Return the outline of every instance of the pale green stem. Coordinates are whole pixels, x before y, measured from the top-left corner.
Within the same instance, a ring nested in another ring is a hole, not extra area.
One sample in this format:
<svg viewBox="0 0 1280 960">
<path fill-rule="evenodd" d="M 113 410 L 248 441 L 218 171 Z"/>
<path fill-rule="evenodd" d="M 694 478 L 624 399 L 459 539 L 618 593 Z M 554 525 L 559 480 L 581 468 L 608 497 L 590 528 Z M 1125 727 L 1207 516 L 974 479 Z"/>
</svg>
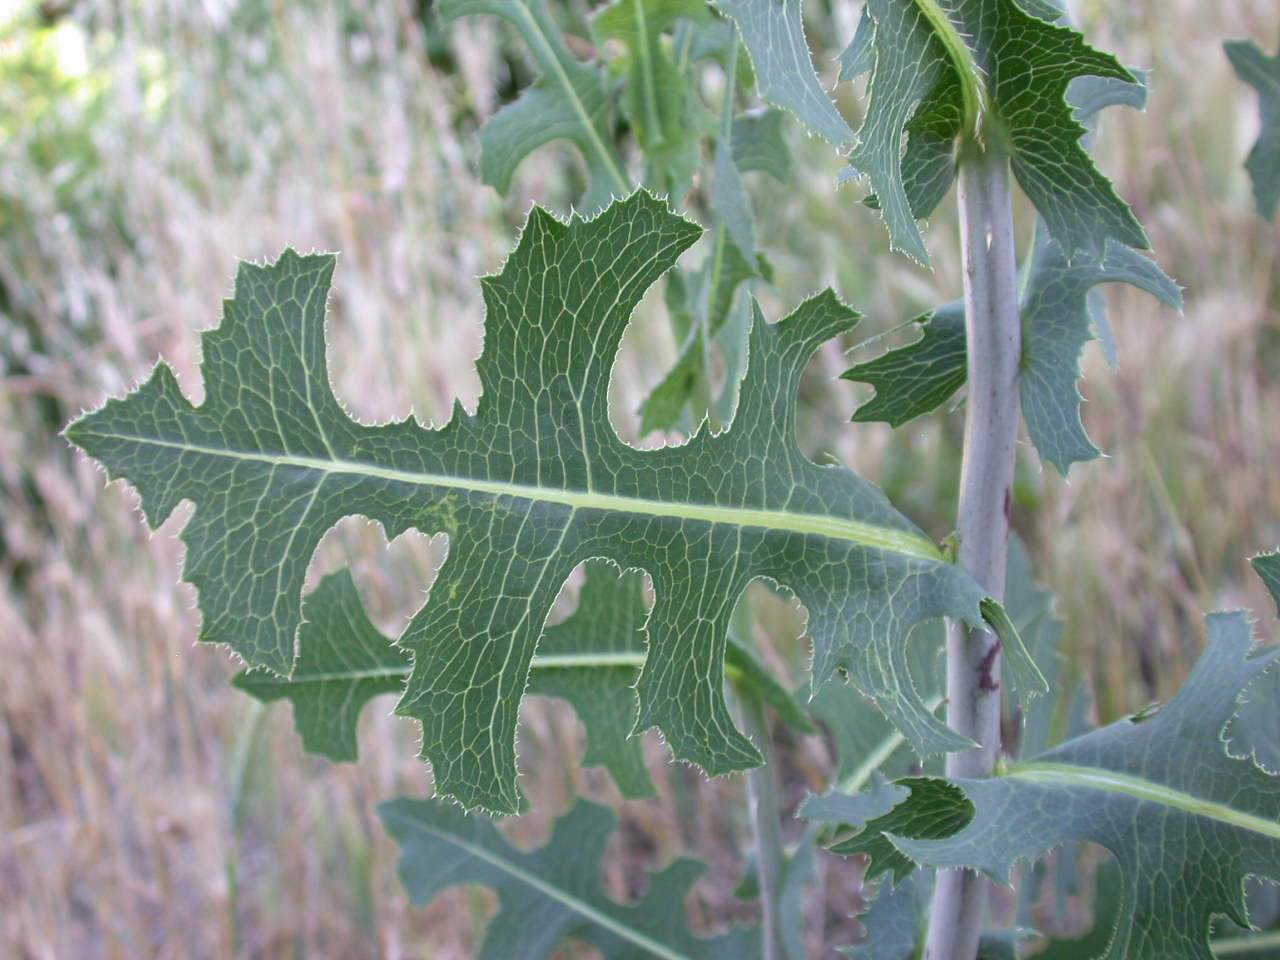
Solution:
<svg viewBox="0 0 1280 960">
<path fill-rule="evenodd" d="M 961 160 L 958 191 L 964 271 L 968 372 L 965 437 L 958 516 L 958 563 L 996 600 L 1003 598 L 1012 483 L 1019 416 L 1019 376 L 1021 336 L 1017 298 L 1017 274 L 1008 161 L 1004 154 L 969 145 Z M 992 632 L 948 622 L 947 663 L 947 724 L 981 746 L 947 756 L 946 773 L 950 777 L 979 778 L 990 775 L 1000 752 L 1000 646 Z M 925 960 L 974 960 L 986 910 L 987 881 L 974 871 L 939 871 L 925 948 Z"/>
</svg>

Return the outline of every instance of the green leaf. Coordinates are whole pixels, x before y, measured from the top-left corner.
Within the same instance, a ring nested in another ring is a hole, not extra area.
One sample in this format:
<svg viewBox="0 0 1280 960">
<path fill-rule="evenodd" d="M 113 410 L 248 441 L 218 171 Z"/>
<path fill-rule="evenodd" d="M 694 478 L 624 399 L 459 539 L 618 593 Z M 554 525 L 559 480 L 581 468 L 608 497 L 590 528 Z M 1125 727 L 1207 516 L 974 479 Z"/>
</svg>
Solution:
<svg viewBox="0 0 1280 960">
<path fill-rule="evenodd" d="M 751 57 L 760 95 L 767 103 L 792 113 L 811 130 L 839 149 L 854 140 L 853 132 L 836 108 L 816 75 L 804 32 L 801 0 L 714 0 L 715 6 L 733 20 Z"/>
<path fill-rule="evenodd" d="M 881 881 L 876 897 L 858 917 L 865 930 L 864 942 L 852 946 L 839 948 L 840 953 L 855 960 L 908 960 L 913 956 L 923 932 L 921 924 L 923 914 L 920 891 L 916 882 L 919 874 L 913 873 L 896 883 L 889 877 Z"/>
<path fill-rule="evenodd" d="M 1223 47 L 1240 80 L 1256 89 L 1259 99 L 1261 133 L 1246 159 L 1246 167 L 1251 177 L 1257 211 L 1264 219 L 1273 220 L 1280 202 L 1280 53 L 1268 58 L 1253 41 L 1226 41 Z"/>
<path fill-rule="evenodd" d="M 610 107 L 605 76 L 597 67 L 586 65 L 570 54 L 544 0 L 440 0 L 439 8 L 444 24 L 465 16 L 485 14 L 497 16 L 509 22 L 523 38 L 543 75 L 513 102 L 503 107 L 480 131 L 482 180 L 505 195 L 517 165 L 534 149 L 556 139 L 568 139 L 582 151 L 589 175 L 589 189 L 579 208 L 585 212 L 597 211 L 612 197 L 630 194 L 631 184 L 611 144 L 608 126 Z"/>
<path fill-rule="evenodd" d="M 410 654 L 394 646 L 368 619 L 348 569 L 323 577 L 317 588 L 303 599 L 302 610 L 303 621 L 298 633 L 298 656 L 289 679 L 265 669 L 248 669 L 234 676 L 232 685 L 264 703 L 286 698 L 292 702 L 295 726 L 307 750 L 338 762 L 357 760 L 357 723 L 360 711 L 376 695 L 402 692 L 410 666 Z"/>
<path fill-rule="evenodd" d="M 875 55 L 874 43 L 875 23 L 868 6 L 864 4 L 851 42 L 842 53 L 839 59 L 841 67 L 839 78 L 842 82 L 851 81 L 872 69 Z"/>
<path fill-rule="evenodd" d="M 1095 458 L 1099 453 L 1084 431 L 1080 415 L 1081 396 L 1077 388 L 1082 350 L 1106 320 L 1090 298 L 1098 284 L 1123 281 L 1146 291 L 1173 308 L 1181 309 L 1181 289 L 1150 259 L 1126 247 L 1110 243 L 1101 261 L 1082 254 L 1069 260 L 1040 221 L 1020 309 L 1024 336 L 1020 390 L 1022 411 L 1031 438 L 1043 458 L 1065 475 L 1072 463 Z M 882 420 L 896 427 L 945 403 L 967 379 L 963 304 L 954 301 L 917 320 L 925 326 L 920 340 L 849 369 L 843 378 L 876 386 L 876 396 L 855 411 L 854 421 Z M 1145 102 L 1145 88 L 1138 84 L 1084 76 L 1073 81 L 1070 92 L 1077 119 L 1088 123 L 1102 107 L 1120 104 L 1141 107 Z"/>
<path fill-rule="evenodd" d="M 891 777 L 905 775 L 918 760 L 905 739 L 873 704 L 848 683 L 832 682 L 821 688 L 806 705 L 808 711 L 824 723 L 831 734 L 838 760 L 831 783 L 844 793 L 853 793 L 862 789 L 877 771 Z M 945 632 L 940 620 L 917 626 L 908 639 L 907 664 L 911 682 L 920 689 L 927 705 L 936 709 L 943 701 L 944 680 L 942 674 L 939 653 L 945 642 Z M 796 696 L 807 695 L 808 690 L 801 690 Z"/>
<path fill-rule="evenodd" d="M 1120 908 L 1106 960 L 1153 960 L 1170 957 L 1209 960 L 1208 930 L 1214 914 L 1248 925 L 1242 886 L 1247 875 L 1280 879 L 1280 778 L 1228 750 L 1221 739 L 1237 708 L 1237 698 L 1280 654 L 1280 649 L 1249 657 L 1252 643 L 1247 615 L 1237 612 L 1209 615 L 1209 643 L 1184 687 L 1165 707 L 1141 720 L 1125 719 L 1058 746 L 991 779 L 950 781 L 973 810 L 962 830 L 938 836 L 961 811 L 961 802 L 939 805 L 938 781 L 903 781 L 913 795 L 880 821 L 916 812 L 916 822 L 884 827 L 902 858 L 935 868 L 973 867 L 1006 884 L 1017 860 L 1033 860 L 1061 843 L 1095 842 L 1112 852 L 1120 869 Z M 914 792 L 926 786 L 919 803 Z"/>
<path fill-rule="evenodd" d="M 571 616 L 545 630 L 533 660 L 526 693 L 564 699 L 572 705 L 588 734 L 583 766 L 604 766 L 624 797 L 632 799 L 654 795 L 655 790 L 645 768 L 641 739 L 631 736 L 636 716 L 635 684 L 645 657 L 643 576 L 633 571 L 621 573 L 606 561 L 587 561 L 577 606 Z M 264 703 L 284 698 L 293 701 L 295 725 L 307 750 L 339 762 L 357 759 L 356 731 L 359 713 L 371 698 L 382 693 L 400 693 L 411 670 L 411 658 L 368 621 L 348 569 L 327 576 L 303 602 L 304 623 L 299 632 L 299 657 L 291 679 L 261 669 L 241 671 L 231 683 Z M 791 697 L 746 645 L 731 636 L 726 653 L 726 672 L 776 709 L 786 724 L 802 732 L 813 732 L 813 726 Z"/>
<path fill-rule="evenodd" d="M 897 427 L 942 405 L 967 381 L 965 317 L 963 303 L 958 301 L 940 307 L 915 319 L 923 331 L 921 338 L 903 347 L 891 350 L 872 360 L 854 365 L 842 375 L 842 379 L 867 383 L 875 388 L 876 394 L 856 410 L 852 419 L 859 422 L 883 421 Z"/>
<path fill-rule="evenodd" d="M 705 24 L 712 18 L 705 0 L 616 0 L 594 18 L 594 33 L 600 41 L 613 39 L 624 45 L 628 53 L 612 66 L 623 76 L 621 106 L 648 163 L 647 185 L 673 197 L 683 196 L 700 162 L 700 134 L 696 113 L 700 105 L 688 73 L 678 68 L 661 34 L 674 28 L 679 20 Z"/>
<path fill-rule="evenodd" d="M 868 111 L 850 162 L 868 177 L 889 230 L 892 246 L 925 263 L 928 258 L 915 221 L 929 215 L 955 176 L 956 141 L 976 136 L 1009 154 L 1014 175 L 1070 259 L 1078 250 L 1102 258 L 1109 239 L 1130 246 L 1147 247 L 1145 232 L 1079 143 L 1084 130 L 1064 98 L 1072 78 L 1092 75 L 1132 81 L 1134 77 L 1118 61 L 1089 47 L 1075 30 L 1052 24 L 1025 11 L 1015 0 L 868 0 L 867 7 L 874 22 L 870 42 L 874 50 Z M 867 66 L 866 35 L 860 29 L 852 51 L 846 51 L 846 75 Z"/>
<path fill-rule="evenodd" d="M 588 734 L 583 765 L 606 767 L 624 798 L 637 798 L 657 793 L 646 771 L 641 738 L 631 736 L 638 711 L 634 688 L 639 672 L 634 660 L 645 657 L 644 625 L 646 614 L 642 576 L 634 571 L 622 572 L 603 561 L 588 561 L 575 612 L 559 624 L 547 627 L 534 658 L 527 693 L 560 698 L 570 702 Z M 611 655 L 619 661 L 614 665 L 605 665 Z"/>
<path fill-rule="evenodd" d="M 756 171 L 766 173 L 780 183 L 786 183 L 790 179 L 791 167 L 791 156 L 783 132 L 784 113 L 779 110 L 771 109 L 760 112 L 747 113 L 735 118 L 732 127 L 733 160 L 737 169 L 742 173 Z"/>
<path fill-rule="evenodd" d="M 482 883 L 496 893 L 500 908 L 488 927 L 476 960 L 545 960 L 567 939 L 585 940 L 611 960 L 750 960 L 759 956 L 758 935 L 738 928 L 707 940 L 693 936 L 683 924 L 687 892 L 706 867 L 694 860 L 680 859 L 648 878 L 645 894 L 633 904 L 623 905 L 612 900 L 600 890 L 601 862 L 609 836 L 616 830 L 617 817 L 607 808 L 581 800 L 555 824 L 549 843 L 527 854 L 511 846 L 490 821 L 438 800 L 417 801 L 401 798 L 378 808 L 384 825 L 401 846 L 398 872 L 413 902 L 422 906 L 453 885 Z"/>
<path fill-rule="evenodd" d="M 810 713 L 824 723 L 832 735 L 837 755 L 837 764 L 831 787 L 846 795 L 860 791 L 877 772 L 890 778 L 904 776 L 919 762 L 902 737 L 868 701 L 847 684 L 829 683 L 806 705 Z M 1035 584 L 1025 548 L 1017 537 L 1009 538 L 1005 602 L 1007 613 L 1021 639 L 1017 647 L 1025 645 L 1040 673 L 1049 678 L 1048 689 L 1059 690 L 1057 680 L 1062 668 L 1056 647 L 1062 624 L 1051 616 L 1052 595 Z M 907 664 L 912 683 L 920 689 L 928 705 L 937 707 L 943 703 L 945 687 L 944 665 L 939 654 L 946 642 L 942 623 L 935 621 L 917 626 L 908 640 Z M 1064 725 L 1069 730 L 1079 714 L 1078 696 L 1070 699 L 1067 718 L 1060 717 L 1063 705 L 1057 697 L 1040 697 L 1021 704 L 1024 742 L 1042 744 Z"/>
<path fill-rule="evenodd" d="M 723 698 L 723 662 L 729 616 L 743 589 L 758 577 L 784 585 L 808 608 L 815 686 L 843 668 L 925 755 L 969 744 L 934 717 L 904 678 L 904 639 L 914 622 L 946 615 L 980 624 L 983 591 L 894 509 L 877 488 L 843 468 L 816 466 L 797 449 L 795 395 L 802 371 L 816 346 L 858 320 L 830 291 L 816 295 L 776 325 L 757 321 L 750 330 L 750 361 L 734 423 L 723 433 L 700 432 L 683 446 L 641 452 L 620 440 L 609 423 L 609 374 L 630 315 L 645 292 L 701 231 L 643 192 L 591 219 L 561 223 L 536 206 L 501 274 L 482 280 L 487 311 L 484 351 L 477 364 L 483 393 L 474 416 L 457 407 L 445 427 L 426 430 L 413 419 L 370 427 L 350 419 L 330 389 L 325 357 L 324 310 L 334 257 L 287 252 L 273 265 L 242 264 L 220 327 L 202 336 L 205 402 L 193 408 L 164 362 L 140 388 L 69 425 L 66 437 L 138 490 L 148 522 L 158 526 L 184 498 L 196 504 L 182 537 L 187 546 L 184 575 L 198 590 L 203 640 L 228 643 L 252 665 L 287 675 L 293 670 L 303 574 L 320 538 L 338 519 L 358 513 L 381 523 L 390 539 L 409 528 L 450 534 L 450 552 L 425 603 L 397 642 L 415 656 L 413 670 L 397 711 L 423 721 L 422 755 L 432 763 L 437 791 L 498 812 L 518 809 L 514 740 L 519 703 L 546 613 L 566 576 L 582 560 L 599 556 L 651 574 L 657 598 L 647 625 L 648 658 L 639 682 L 639 730 L 658 725 L 676 755 L 715 775 L 758 764 L 758 752 L 733 724 Z"/>
<path fill-rule="evenodd" d="M 608 768 L 624 798 L 652 796 L 655 791 L 645 769 L 640 739 L 629 736 L 635 719 L 634 685 L 645 654 L 643 580 L 638 573 L 626 573 L 619 577 L 606 561 L 588 561 L 576 611 L 562 622 L 546 629 L 533 662 L 527 693 L 566 699 L 574 708 L 588 733 L 584 765 Z M 411 657 L 369 622 L 347 569 L 327 576 L 303 601 L 303 623 L 298 636 L 298 660 L 289 679 L 262 669 L 244 670 L 232 680 L 232 685 L 265 703 L 284 698 L 293 702 L 295 725 L 307 750 L 338 762 L 357 759 L 356 729 L 359 713 L 372 697 L 384 693 L 401 693 L 411 669 Z"/>
<path fill-rule="evenodd" d="M 831 852 L 841 855 L 863 854 L 870 858 L 864 878 L 869 881 L 888 873 L 898 884 L 918 868 L 919 862 L 895 847 L 895 836 L 945 838 L 964 827 L 973 817 L 973 805 L 957 785 L 939 778 L 907 778 L 892 784 L 876 776 L 872 789 L 853 795 L 834 792 L 806 798 L 797 815 L 810 820 L 840 824 L 855 828 L 855 834 L 830 846 Z"/>
<path fill-rule="evenodd" d="M 1277 608 L 1277 616 L 1280 616 L 1280 547 L 1275 550 L 1267 553 L 1261 553 L 1249 559 L 1255 572 L 1267 588 Z"/>
<path fill-rule="evenodd" d="M 1042 457 L 1065 476 L 1072 463 L 1095 459 L 1100 452 L 1087 436 L 1080 417 L 1081 396 L 1076 385 L 1081 375 L 1080 357 L 1086 343 L 1094 338 L 1094 323 L 1089 307 L 1089 294 L 1099 283 L 1124 282 L 1146 291 L 1171 308 L 1181 309 L 1181 289 L 1149 258 L 1126 247 L 1110 243 L 1101 261 L 1080 255 L 1069 263 L 1058 244 L 1041 233 L 1038 237 L 1021 313 L 1024 331 L 1023 358 L 1020 388 L 1022 411 L 1030 437 Z"/>
</svg>

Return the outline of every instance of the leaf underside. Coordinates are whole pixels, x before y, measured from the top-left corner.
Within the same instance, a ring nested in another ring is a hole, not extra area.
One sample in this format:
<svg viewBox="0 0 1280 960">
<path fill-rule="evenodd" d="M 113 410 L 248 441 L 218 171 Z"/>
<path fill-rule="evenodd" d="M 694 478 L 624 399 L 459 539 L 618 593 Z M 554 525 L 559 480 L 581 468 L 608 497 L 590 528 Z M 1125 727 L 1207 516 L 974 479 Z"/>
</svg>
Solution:
<svg viewBox="0 0 1280 960">
<path fill-rule="evenodd" d="M 800 454 L 795 441 L 795 392 L 807 360 L 821 342 L 853 325 L 858 316 L 825 291 L 774 325 L 755 318 L 740 405 L 731 428 L 719 434 L 701 432 L 683 446 L 641 452 L 620 441 L 609 422 L 607 393 L 612 364 L 630 315 L 647 289 L 701 232 L 643 191 L 592 219 L 562 223 L 536 206 L 501 274 L 482 280 L 486 311 L 485 346 L 477 365 L 483 391 L 475 415 L 456 407 L 446 426 L 428 430 L 412 419 L 370 427 L 350 418 L 329 388 L 323 312 L 335 259 L 286 251 L 273 265 L 242 265 L 220 326 L 202 336 L 205 402 L 193 408 L 164 362 L 140 388 L 69 425 L 66 437 L 138 490 L 148 523 L 158 526 L 184 498 L 196 504 L 185 530 L 185 578 L 198 588 L 203 640 L 229 644 L 250 663 L 287 676 L 294 668 L 303 575 L 319 540 L 336 521 L 355 513 L 379 521 L 390 539 L 409 528 L 450 535 L 450 550 L 427 600 L 396 642 L 413 655 L 413 668 L 397 710 L 423 724 L 422 748 L 440 793 L 501 813 L 519 809 L 514 742 L 519 703 L 546 615 L 563 581 L 578 563 L 597 556 L 650 573 L 657 598 L 647 625 L 648 655 L 639 683 L 639 730 L 658 725 L 675 754 L 714 775 L 753 766 L 760 755 L 730 719 L 723 697 L 723 670 L 729 614 L 748 583 L 766 577 L 786 587 L 807 607 L 816 685 L 841 667 L 925 755 L 968 743 L 932 716 L 906 677 L 904 639 L 915 622 L 945 615 L 980 624 L 983 591 L 894 509 L 877 488 L 843 468 L 817 466 Z"/>
<path fill-rule="evenodd" d="M 1222 740 L 1236 713 L 1241 692 L 1270 678 L 1259 675 L 1277 660 L 1278 650 L 1252 656 L 1248 616 L 1239 612 L 1209 615 L 1209 644 L 1180 693 L 1153 715 L 1125 719 L 1064 743 L 987 781 L 918 779 L 882 785 L 868 798 L 820 798 L 829 807 L 847 801 L 866 828 L 848 843 L 883 860 L 870 871 L 905 873 L 912 864 L 938 868 L 972 867 L 1006 884 L 1018 860 L 1034 860 L 1060 844 L 1090 842 L 1106 847 L 1115 857 L 1120 877 L 1118 914 L 1104 960 L 1210 959 L 1209 922 L 1219 914 L 1247 927 L 1243 882 L 1249 875 L 1280 880 L 1280 779 Z M 883 815 L 866 817 L 898 799 L 897 805 Z"/>
<path fill-rule="evenodd" d="M 585 940 L 611 960 L 751 960 L 759 956 L 759 936 L 753 931 L 736 928 L 712 938 L 694 937 L 683 924 L 686 895 L 706 866 L 683 858 L 647 878 L 646 892 L 636 903 L 624 905 L 611 900 L 600 888 L 600 870 L 606 844 L 618 821 L 610 809 L 582 800 L 556 822 L 549 843 L 527 854 L 511 846 L 490 821 L 438 800 L 399 799 L 382 805 L 379 811 L 385 827 L 400 844 L 399 873 L 414 904 L 422 905 L 456 884 L 484 884 L 498 897 L 499 911 L 489 924 L 476 960 L 545 960 L 567 939 Z"/>
</svg>

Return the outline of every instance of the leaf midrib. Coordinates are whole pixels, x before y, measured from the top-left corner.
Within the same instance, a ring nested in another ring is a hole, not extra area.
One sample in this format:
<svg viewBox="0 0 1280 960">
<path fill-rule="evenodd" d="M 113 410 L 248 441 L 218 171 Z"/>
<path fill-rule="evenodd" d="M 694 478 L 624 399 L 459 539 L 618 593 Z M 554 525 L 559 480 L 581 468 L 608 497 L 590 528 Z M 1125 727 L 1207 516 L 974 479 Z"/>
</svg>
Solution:
<svg viewBox="0 0 1280 960">
<path fill-rule="evenodd" d="M 929 560 L 942 561 L 942 554 L 930 540 L 920 535 L 851 519 L 785 511 L 665 501 L 597 492 L 564 489 L 392 469 L 355 461 L 241 451 L 119 433 L 96 433 L 97 438 L 135 443 L 185 452 L 259 463 L 272 467 L 292 467 L 329 474 L 369 477 L 420 486 L 431 486 L 569 506 L 575 509 L 627 513 L 745 527 L 753 527 L 819 536 Z"/>
<path fill-rule="evenodd" d="M 647 653 L 643 652 L 599 653 L 535 655 L 530 665 L 531 670 L 586 668 L 643 667 Z M 302 684 L 336 682 L 354 682 L 364 680 L 387 680 L 408 677 L 413 667 L 406 665 L 370 668 L 360 668 L 310 673 L 294 673 L 288 680 L 272 675 L 268 678 L 273 682 L 286 686 Z"/>
<path fill-rule="evenodd" d="M 1005 777 L 1049 785 L 1092 789 L 1128 795 L 1137 799 L 1161 804 L 1280 840 L 1280 823 L 1273 821 L 1148 780 L 1104 769 L 1070 764 L 1040 763 L 1033 762 L 1012 767 Z"/>
<path fill-rule="evenodd" d="M 423 830 L 461 849 L 542 893 L 618 936 L 645 949 L 663 960 L 689 960 L 684 954 L 676 952 L 641 932 L 629 927 L 586 902 L 545 881 L 486 848 L 466 841 L 453 834 L 438 830 L 434 825 L 410 818 L 405 818 L 412 827 Z"/>
</svg>

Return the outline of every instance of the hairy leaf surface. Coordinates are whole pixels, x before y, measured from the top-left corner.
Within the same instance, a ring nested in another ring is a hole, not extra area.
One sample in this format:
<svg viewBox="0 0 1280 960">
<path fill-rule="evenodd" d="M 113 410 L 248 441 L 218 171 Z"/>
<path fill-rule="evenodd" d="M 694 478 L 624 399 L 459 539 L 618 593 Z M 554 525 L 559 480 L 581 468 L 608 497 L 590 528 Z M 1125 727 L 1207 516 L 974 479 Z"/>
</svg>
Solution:
<svg viewBox="0 0 1280 960">
<path fill-rule="evenodd" d="M 1059 12 L 1041 3 L 1031 12 L 1014 0 L 867 0 L 871 24 L 862 23 L 842 63 L 846 77 L 871 67 L 868 111 L 849 161 L 868 177 L 895 247 L 924 263 L 928 258 L 915 221 L 928 215 L 945 194 L 956 173 L 956 140 L 974 135 L 1009 153 L 1014 175 L 1070 259 L 1079 250 L 1102 258 L 1108 240 L 1145 249 L 1145 232 L 1079 143 L 1085 131 L 1064 99 L 1072 78 L 1088 76 L 1135 79 L 1118 61 L 1089 47 L 1076 31 L 1047 21 Z"/>
<path fill-rule="evenodd" d="M 618 821 L 610 809 L 582 800 L 555 824 L 549 843 L 528 854 L 513 848 L 488 820 L 441 801 L 399 799 L 379 807 L 384 825 L 400 844 L 399 872 L 414 904 L 423 905 L 452 885 L 482 883 L 498 896 L 499 911 L 488 926 L 477 960 L 545 960 L 567 939 L 585 939 L 611 960 L 750 960 L 759 956 L 759 938 L 755 932 L 738 929 L 705 940 L 690 934 L 683 921 L 687 891 L 706 868 L 699 862 L 683 858 L 647 878 L 646 893 L 634 904 L 622 905 L 610 899 L 600 888 L 601 858 Z"/>
<path fill-rule="evenodd" d="M 645 291 L 701 232 L 642 192 L 591 220 L 560 221 L 536 207 L 502 273 L 483 280 L 487 335 L 478 368 L 483 393 L 474 416 L 457 406 L 445 427 L 428 430 L 412 419 L 370 427 L 350 419 L 330 390 L 325 355 L 323 310 L 335 259 L 287 252 L 273 265 L 242 265 L 220 327 L 203 335 L 205 402 L 196 409 L 183 397 L 170 366 L 161 362 L 143 386 L 67 427 L 68 438 L 138 489 L 148 522 L 158 526 L 184 498 L 197 505 L 181 536 L 187 546 L 184 576 L 198 588 L 203 640 L 228 643 L 253 665 L 287 675 L 293 670 L 303 573 L 322 536 L 338 519 L 358 513 L 382 523 L 390 539 L 409 528 L 450 534 L 449 554 L 425 604 L 398 639 L 415 663 L 397 711 L 423 721 L 423 750 L 440 792 L 498 812 L 518 809 L 514 740 L 518 707 L 547 611 L 566 576 L 580 561 L 598 556 L 651 574 L 657 598 L 648 623 L 648 656 L 639 683 L 639 730 L 658 725 L 677 756 L 718 774 L 758 764 L 758 752 L 733 724 L 722 696 L 727 623 L 737 598 L 752 580 L 765 577 L 789 588 L 808 609 L 816 685 L 840 668 L 893 719 L 920 753 L 940 752 L 968 743 L 929 713 L 906 674 L 903 640 L 915 622 L 945 615 L 981 623 L 984 592 L 890 505 L 879 489 L 843 468 L 817 466 L 800 454 L 795 441 L 795 389 L 815 347 L 858 319 L 828 291 L 813 297 L 778 324 L 754 323 L 741 402 L 731 429 L 695 435 L 685 446 L 640 452 L 620 440 L 609 423 L 609 374 L 629 317 Z M 1010 663 L 1028 659 L 1015 635 L 1004 640 Z"/>
<path fill-rule="evenodd" d="M 1246 160 L 1246 167 L 1251 177 L 1257 211 L 1264 219 L 1273 220 L 1280 203 L 1280 52 L 1269 58 L 1253 41 L 1227 41 L 1223 47 L 1240 79 L 1256 89 L 1258 95 L 1261 128 L 1259 135 Z"/>
<path fill-rule="evenodd" d="M 1060 745 L 989 780 L 906 780 L 881 790 L 909 790 L 911 795 L 859 834 L 861 846 L 876 854 L 890 841 L 896 849 L 877 870 L 906 870 L 903 860 L 936 868 L 973 867 L 1006 884 L 1018 860 L 1034 860 L 1059 844 L 1085 841 L 1100 844 L 1115 855 L 1120 875 L 1120 908 L 1106 960 L 1209 959 L 1209 923 L 1216 913 L 1247 926 L 1243 884 L 1248 874 L 1280 880 L 1280 778 L 1228 749 L 1222 738 L 1237 709 L 1237 698 L 1280 654 L 1276 649 L 1252 657 L 1249 621 L 1244 613 L 1210 614 L 1208 646 L 1182 690 L 1158 712 L 1128 718 Z M 948 797 L 942 787 L 964 792 Z"/>
</svg>

